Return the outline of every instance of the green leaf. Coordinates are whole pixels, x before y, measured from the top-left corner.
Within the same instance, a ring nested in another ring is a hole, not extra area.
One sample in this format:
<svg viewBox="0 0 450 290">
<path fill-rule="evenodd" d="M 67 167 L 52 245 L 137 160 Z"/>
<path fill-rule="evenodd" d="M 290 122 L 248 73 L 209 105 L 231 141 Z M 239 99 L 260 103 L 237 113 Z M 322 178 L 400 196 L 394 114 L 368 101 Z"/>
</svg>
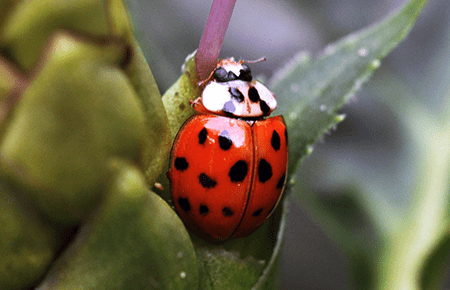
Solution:
<svg viewBox="0 0 450 290">
<path fill-rule="evenodd" d="M 395 112 L 402 124 L 407 138 L 406 142 L 409 155 L 409 165 L 413 170 L 402 169 L 412 174 L 413 185 L 410 190 L 404 193 L 408 202 L 402 207 L 395 208 L 396 211 L 401 213 L 402 223 L 387 229 L 386 236 L 395 231 L 397 235 L 405 238 L 393 239 L 388 248 L 396 250 L 395 255 L 386 255 L 386 274 L 394 268 L 404 276 L 403 280 L 413 277 L 417 277 L 417 288 L 424 289 L 440 289 L 448 271 L 448 260 L 450 256 L 449 232 L 450 220 L 450 212 L 448 206 L 450 199 L 450 190 L 448 173 L 450 169 L 450 151 L 448 147 L 450 136 L 450 123 L 447 117 L 450 112 L 448 104 L 443 105 L 440 112 L 432 111 L 422 103 L 418 102 L 416 96 L 405 87 L 395 74 L 387 74 L 388 78 L 378 79 L 374 84 L 374 88 L 382 98 L 383 102 L 389 105 L 391 110 Z M 380 210 L 379 215 L 383 215 L 386 221 L 393 218 Z M 393 192 L 379 194 L 386 200 Z M 392 289 L 398 285 L 386 279 L 386 285 L 393 284 Z"/>
<path fill-rule="evenodd" d="M 195 74 L 194 60 L 195 56 L 195 52 L 185 58 L 187 59 L 183 65 L 183 72 L 179 79 L 163 94 L 163 102 L 166 109 L 169 121 L 169 125 L 172 135 L 172 140 L 174 139 L 176 134 L 181 126 L 185 121 L 188 118 L 196 112 L 189 105 L 189 100 L 194 99 L 199 95 L 199 90 L 198 85 L 193 81 L 196 79 Z"/>
<path fill-rule="evenodd" d="M 384 177 L 383 181 L 388 184 L 387 190 L 369 171 L 371 164 L 350 166 L 351 173 L 343 169 L 340 159 L 351 160 L 346 156 L 330 156 L 330 154 L 314 159 L 313 163 L 326 164 L 326 170 L 321 169 L 322 180 L 329 179 L 326 186 L 317 179 L 314 192 L 304 191 L 301 199 L 334 240 L 340 245 L 348 259 L 354 282 L 358 289 L 439 289 L 445 276 L 450 255 L 449 238 L 449 210 L 450 192 L 448 172 L 450 168 L 450 155 L 448 144 L 450 137 L 450 128 L 448 120 L 433 112 L 427 110 L 423 104 L 415 102 L 415 96 L 404 88 L 395 75 L 384 72 L 383 78 L 376 78 L 368 86 L 382 98 L 381 102 L 389 107 L 389 111 L 394 113 L 403 130 L 398 133 L 402 136 L 404 146 L 402 158 L 395 158 L 395 165 L 398 170 L 391 179 Z M 413 181 L 411 186 L 400 186 L 405 183 L 401 178 Z M 329 188 L 327 193 L 320 192 L 320 188 Z M 396 203 L 394 199 L 402 199 L 402 203 Z"/>
<path fill-rule="evenodd" d="M 197 261 L 192 243 L 180 219 L 164 200 L 152 192 L 148 191 L 144 177 L 136 167 L 125 161 L 116 159 L 110 163 L 111 174 L 109 178 L 110 183 L 103 201 L 99 208 L 80 230 L 75 240 L 53 266 L 44 281 L 37 289 L 198 289 Z"/>
<path fill-rule="evenodd" d="M 57 1 L 21 1 L 16 4 L 12 10 L 8 11 L 9 15 L 0 35 L 0 48 L 9 53 L 9 57 L 17 63 L 22 69 L 27 70 L 31 69 L 37 62 L 49 38 L 58 30 L 62 28 L 73 31 L 81 32 L 90 35 L 105 36 L 109 34 L 108 19 L 106 12 L 105 2 L 96 0 L 87 0 L 73 1 L 59 0 Z"/>
<path fill-rule="evenodd" d="M 135 40 L 133 40 L 134 55 L 131 62 L 128 66 L 126 72 L 132 85 L 133 85 L 137 98 L 142 102 L 144 114 L 146 118 L 146 132 L 144 136 L 144 143 L 142 147 L 142 167 L 149 184 L 153 184 L 161 173 L 166 169 L 169 154 L 171 147 L 171 134 L 165 109 L 155 80 L 139 46 Z"/>
<path fill-rule="evenodd" d="M 432 290 L 435 289 L 442 289 L 446 273 L 448 273 L 448 264 L 450 256 L 450 235 L 447 233 L 439 242 L 434 248 L 424 262 L 421 270 L 420 283 L 420 289 Z"/>
<path fill-rule="evenodd" d="M 135 285 L 136 289 L 159 287 L 164 289 L 197 288 L 197 273 L 195 252 L 182 223 L 171 208 L 153 193 L 149 193 L 140 173 L 126 162 L 115 162 L 113 171 L 119 176 L 111 185 L 110 166 L 111 159 L 120 158 L 139 164 L 146 174 L 148 184 L 152 184 L 164 168 L 170 148 L 170 134 L 166 114 L 157 85 L 134 37 L 128 12 L 123 0 L 42 1 L 1 1 L 0 38 L 0 174 L 19 189 L 13 194 L 27 200 L 25 213 L 39 212 L 34 232 L 19 214 L 16 221 L 5 219 L 8 223 L 0 237 L 0 242 L 6 242 L 0 261 L 0 289 L 3 281 L 15 289 L 35 285 L 47 269 L 57 249 L 44 244 L 48 229 L 38 224 L 40 218 L 61 230 L 54 239 L 62 239 L 69 226 L 82 224 L 83 233 L 76 236 L 79 246 L 86 242 L 87 256 L 92 257 L 87 240 L 93 241 L 95 250 L 102 249 L 110 255 L 96 257 L 104 262 L 104 269 L 95 267 L 80 275 L 86 265 L 75 265 L 71 272 L 60 273 L 54 269 L 54 275 L 72 275 L 77 277 L 68 281 L 61 279 L 57 283 L 71 283 L 75 280 L 102 285 L 116 285 L 112 288 L 128 288 Z M 101 201 L 105 202 L 105 187 L 114 196 L 126 195 L 109 209 L 122 219 L 114 219 L 107 214 L 91 223 L 84 224 L 87 217 L 92 218 Z M 76 264 L 79 260 L 70 257 L 75 250 L 62 253 L 68 260 L 63 259 L 52 268 Z M 113 272 L 114 280 L 103 272 L 107 267 Z M 119 170 L 122 166 L 130 170 L 124 173 Z M 118 252 L 122 253 L 122 260 L 116 260 Z M 0 218 L 9 217 L 6 209 Z M 35 233 L 35 240 L 29 239 L 30 233 Z M 69 288 L 79 288 L 81 282 Z M 128 264 L 128 271 L 122 271 L 124 266 Z M 91 228 L 93 234 L 85 236 Z M 105 237 L 100 240 L 96 234 Z"/>
<path fill-rule="evenodd" d="M 404 38 L 413 25 L 426 2 L 427 1 L 410 1 L 394 13 L 379 23 L 348 36 L 334 44 L 328 46 L 321 57 L 314 61 L 305 53 L 298 54 L 294 60 L 278 73 L 272 83 L 272 87 L 280 102 L 279 112 L 285 115 L 290 136 L 291 149 L 289 162 L 291 175 L 306 156 L 312 152 L 312 146 L 317 139 L 344 118 L 336 113 L 340 107 L 347 102 L 380 65 L 381 60 Z M 348 182 L 326 194 L 296 189 L 295 194 L 322 225 L 328 233 L 341 247 L 347 257 L 354 289 L 417 289 L 417 278 L 421 262 L 426 252 L 441 236 L 437 228 L 444 228 L 448 225 L 442 222 L 441 209 L 433 206 L 427 207 L 439 216 L 431 222 L 431 230 L 436 235 L 430 236 L 421 231 L 421 225 L 425 226 L 425 222 L 418 223 L 417 215 L 421 215 L 423 206 L 410 212 L 410 218 L 403 222 L 399 215 L 375 189 L 357 184 L 350 187 Z M 442 172 L 449 172 L 447 167 L 437 166 L 442 170 L 439 175 L 433 169 L 435 184 L 442 184 Z M 409 115 L 415 118 L 415 122 L 408 120 L 417 129 L 417 119 L 423 120 L 420 113 L 416 112 Z M 448 135 L 439 129 L 435 134 L 445 139 Z M 417 236 L 419 232 L 428 237 L 421 239 Z M 435 227 L 437 221 L 441 222 L 441 227 Z M 431 153 L 423 151 L 426 157 Z M 430 179 L 427 185 L 434 184 Z M 429 161 L 438 161 L 432 157 Z M 441 204 L 448 204 L 441 199 Z M 441 161 L 442 166 L 447 161 Z M 420 134 L 425 133 L 419 129 Z M 442 186 L 439 190 L 445 190 Z"/>
<path fill-rule="evenodd" d="M 396 12 L 380 23 L 350 35 L 334 44 L 329 45 L 319 59 L 312 61 L 306 53 L 299 54 L 279 72 L 271 82 L 270 87 L 277 96 L 280 106 L 276 113 L 283 114 L 286 118 L 290 140 L 290 144 L 297 144 L 290 147 L 289 170 L 291 175 L 304 158 L 312 152 L 313 143 L 328 130 L 344 119 L 342 115 L 336 115 L 338 109 L 347 102 L 380 65 L 380 61 L 406 36 L 426 2 L 425 0 L 418 0 L 409 2 Z"/>
<path fill-rule="evenodd" d="M 4 0 L 0 1 L 0 40 L 2 37 L 3 25 L 8 18 L 7 16 L 10 11 L 13 10 L 15 5 L 21 1 L 15 0 Z"/>
<path fill-rule="evenodd" d="M 165 169 L 171 146 L 171 136 L 167 116 L 158 87 L 139 45 L 136 40 L 133 33 L 132 28 L 131 18 L 127 9 L 125 2 L 121 0 L 107 1 L 107 7 L 109 19 L 109 23 L 111 27 L 111 34 L 122 37 L 131 48 L 129 59 L 125 72 L 128 76 L 131 83 L 134 88 L 137 98 L 142 102 L 144 114 L 146 118 L 146 131 L 144 135 L 144 143 L 142 146 L 141 156 L 142 160 L 141 164 L 146 177 L 149 184 L 153 184 L 161 173 Z"/>
<path fill-rule="evenodd" d="M 448 230 L 450 224 L 449 215 L 450 188 L 448 172 L 450 172 L 450 149 L 448 145 L 450 138 L 450 123 L 447 118 L 443 119 L 438 115 L 425 109 L 422 105 L 417 103 L 413 99 L 403 96 L 409 102 L 400 104 L 391 97 L 386 100 L 398 114 L 408 134 L 409 144 L 414 148 L 413 167 L 416 168 L 415 183 L 411 193 L 412 202 L 403 215 L 401 222 L 387 228 L 386 237 L 391 237 L 382 256 L 383 260 L 382 275 L 383 279 L 381 285 L 382 289 L 397 289 L 406 285 L 410 289 L 418 288 L 420 284 L 427 287 L 438 284 L 442 280 L 443 268 L 434 256 L 436 251 L 440 252 L 441 258 L 449 255 L 447 242 Z M 394 270 L 398 279 L 392 280 L 388 278 Z M 434 262 L 438 263 L 430 268 L 426 263 Z M 397 233 L 397 237 L 392 237 L 392 232 Z M 384 215 L 385 220 L 389 220 L 389 216 Z"/>
<path fill-rule="evenodd" d="M 187 56 L 186 60 L 182 67 L 183 72 L 179 79 L 164 93 L 162 100 L 167 113 L 169 130 L 170 130 L 170 143 L 167 147 L 170 151 L 171 145 L 178 131 L 182 125 L 189 117 L 196 112 L 191 107 L 189 100 L 194 99 L 199 95 L 199 90 L 198 85 L 194 82 L 195 76 L 194 60 L 195 52 Z M 168 169 L 168 163 L 166 163 L 162 174 L 159 176 L 157 181 L 162 185 L 163 189 L 154 189 L 160 196 L 170 203 L 171 195 L 169 181 L 165 174 Z"/>
<path fill-rule="evenodd" d="M 145 129 L 145 119 L 141 105 L 121 66 L 127 51 L 126 47 L 114 41 L 99 43 L 81 39 L 70 34 L 58 33 L 48 44 L 48 50 L 40 65 L 34 74 L 15 109 L 0 145 L 0 151 L 3 157 L 0 167 L 4 174 L 21 186 L 30 198 L 52 219 L 71 224 L 79 222 L 94 207 L 103 186 L 107 159 L 112 155 L 138 160 Z"/>
<path fill-rule="evenodd" d="M 6 186 L 0 179 L 0 285 L 0 289 L 6 290 L 11 289 L 23 289 L 34 286 L 45 274 L 56 253 L 57 248 L 56 243 L 55 231 L 49 226 L 44 224 L 40 219 L 38 215 L 32 211 L 16 198 L 17 193 Z"/>
</svg>

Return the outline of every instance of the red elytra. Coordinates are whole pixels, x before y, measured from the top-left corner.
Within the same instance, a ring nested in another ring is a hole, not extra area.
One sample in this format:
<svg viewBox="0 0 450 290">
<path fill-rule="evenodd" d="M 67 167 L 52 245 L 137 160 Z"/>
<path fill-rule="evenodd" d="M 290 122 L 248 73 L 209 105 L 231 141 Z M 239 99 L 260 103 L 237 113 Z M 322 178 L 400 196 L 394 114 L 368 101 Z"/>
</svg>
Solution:
<svg viewBox="0 0 450 290">
<path fill-rule="evenodd" d="M 170 168 L 167 174 L 171 184 L 172 200 L 177 212 L 187 228 L 204 239 L 213 242 L 222 242 L 232 238 L 244 237 L 254 232 L 260 225 L 264 223 L 274 210 L 281 197 L 285 185 L 288 155 L 288 143 L 286 127 L 282 115 L 265 119 L 263 115 L 252 118 L 240 118 L 227 112 L 230 117 L 220 116 L 216 114 L 206 113 L 203 106 L 196 106 L 201 108 L 200 113 L 190 117 L 183 125 L 176 136 L 171 153 Z M 199 104 L 202 100 L 196 100 L 193 107 Z M 246 66 L 246 74 L 250 71 Z M 219 61 L 218 68 L 222 68 Z"/>
<path fill-rule="evenodd" d="M 269 216 L 280 199 L 286 178 L 287 160 L 287 135 L 283 118 L 279 116 L 255 122 L 251 125 L 245 121 L 232 118 L 203 114 L 193 116 L 185 123 L 177 136 L 173 148 L 168 175 L 172 188 L 172 200 L 179 215 L 189 229 L 205 239 L 215 241 L 224 241 L 230 238 L 245 237 L 257 229 Z"/>
</svg>

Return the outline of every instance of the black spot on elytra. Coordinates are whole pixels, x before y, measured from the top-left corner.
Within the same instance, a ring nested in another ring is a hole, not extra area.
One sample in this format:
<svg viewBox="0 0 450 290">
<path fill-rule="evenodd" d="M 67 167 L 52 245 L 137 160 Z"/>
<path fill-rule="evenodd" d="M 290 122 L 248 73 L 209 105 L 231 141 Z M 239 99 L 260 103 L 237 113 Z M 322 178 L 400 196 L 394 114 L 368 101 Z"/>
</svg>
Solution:
<svg viewBox="0 0 450 290">
<path fill-rule="evenodd" d="M 272 135 L 271 142 L 272 147 L 277 151 L 280 149 L 280 137 L 276 130 L 274 130 Z"/>
<path fill-rule="evenodd" d="M 221 132 L 218 138 L 220 148 L 224 150 L 228 150 L 231 146 L 232 145 L 232 141 L 230 136 L 227 130 L 225 130 Z"/>
<path fill-rule="evenodd" d="M 187 198 L 185 198 L 179 197 L 178 199 L 178 203 L 181 208 L 186 212 L 188 212 L 192 209 L 191 208 L 190 204 Z"/>
<path fill-rule="evenodd" d="M 255 87 L 251 87 L 248 92 L 249 96 L 249 98 L 252 102 L 256 103 L 256 102 L 260 101 L 260 97 L 258 92 L 256 88 Z"/>
<path fill-rule="evenodd" d="M 264 183 L 269 180 L 272 176 L 272 168 L 270 164 L 264 159 L 261 159 L 259 163 L 258 172 L 259 181 L 263 183 Z"/>
<path fill-rule="evenodd" d="M 175 160 L 174 164 L 176 169 L 180 171 L 182 171 L 186 170 L 189 166 L 189 165 L 185 158 L 181 157 L 177 157 Z"/>
<path fill-rule="evenodd" d="M 209 208 L 205 205 L 201 204 L 203 205 L 200 205 L 199 210 L 200 215 L 203 215 L 204 216 L 208 214 L 209 210 Z"/>
<path fill-rule="evenodd" d="M 222 210 L 222 214 L 227 217 L 229 217 L 233 215 L 235 213 L 228 207 L 224 207 Z"/>
<path fill-rule="evenodd" d="M 267 114 L 270 110 L 270 108 L 265 101 L 261 100 L 260 102 L 260 106 L 261 110 L 264 114 Z"/>
<path fill-rule="evenodd" d="M 232 101 L 231 100 L 227 102 L 226 102 L 223 107 L 222 110 L 227 113 L 233 114 L 234 113 L 236 109 Z"/>
<path fill-rule="evenodd" d="M 217 184 L 217 182 L 209 177 L 207 174 L 203 173 L 202 172 L 199 176 L 199 181 L 204 188 L 212 188 L 216 186 Z"/>
<path fill-rule="evenodd" d="M 285 135 L 286 145 L 288 145 L 288 133 L 286 127 L 285 129 L 285 133 L 284 131 Z"/>
<path fill-rule="evenodd" d="M 208 133 L 206 128 L 204 128 L 199 132 L 198 136 L 199 142 L 199 144 L 204 144 L 206 140 Z"/>
<path fill-rule="evenodd" d="M 240 70 L 239 79 L 245 81 L 249 82 L 252 81 L 252 75 L 251 70 L 247 65 L 243 64 L 242 65 L 242 69 Z"/>
<path fill-rule="evenodd" d="M 283 186 L 285 182 L 286 175 L 284 173 L 281 178 L 279 180 L 277 184 L 277 188 L 279 189 L 283 188 Z"/>
<path fill-rule="evenodd" d="M 231 97 L 238 101 L 240 103 L 244 101 L 244 97 L 242 93 L 240 92 L 238 88 L 232 87 L 230 87 L 229 90 L 228 90 L 231 95 Z"/>
<path fill-rule="evenodd" d="M 261 212 L 262 214 L 263 208 L 261 208 L 257 210 L 252 214 L 254 217 L 260 216 Z"/>
<path fill-rule="evenodd" d="M 244 180 L 246 176 L 248 171 L 248 167 L 246 162 L 243 160 L 239 160 L 230 168 L 229 175 L 231 181 L 234 182 L 240 182 Z"/>
</svg>

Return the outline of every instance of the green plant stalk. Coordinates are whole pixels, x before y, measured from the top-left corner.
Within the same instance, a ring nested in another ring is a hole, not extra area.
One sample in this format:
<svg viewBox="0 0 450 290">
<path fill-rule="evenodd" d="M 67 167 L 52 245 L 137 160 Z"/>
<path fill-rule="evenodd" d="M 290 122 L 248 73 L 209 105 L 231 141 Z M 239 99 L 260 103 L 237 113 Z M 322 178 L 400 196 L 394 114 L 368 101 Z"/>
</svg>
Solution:
<svg viewBox="0 0 450 290">
<path fill-rule="evenodd" d="M 417 197 L 402 222 L 385 235 L 389 238 L 385 244 L 387 249 L 382 253 L 381 279 L 378 289 L 420 289 L 420 279 L 423 262 L 432 250 L 449 231 L 448 208 L 449 192 L 450 152 L 450 122 L 443 123 L 429 115 L 416 102 L 412 101 L 407 104 L 402 104 L 402 119 L 409 131 L 410 139 L 417 149 L 416 153 L 418 157 L 416 164 L 419 169 L 417 176 L 417 190 L 412 196 Z"/>
</svg>

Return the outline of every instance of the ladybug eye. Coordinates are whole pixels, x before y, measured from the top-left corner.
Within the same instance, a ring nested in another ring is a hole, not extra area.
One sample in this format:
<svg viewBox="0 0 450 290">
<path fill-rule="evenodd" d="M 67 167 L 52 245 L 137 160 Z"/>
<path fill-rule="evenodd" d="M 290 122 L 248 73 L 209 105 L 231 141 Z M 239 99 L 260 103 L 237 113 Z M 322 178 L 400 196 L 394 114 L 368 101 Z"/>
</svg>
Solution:
<svg viewBox="0 0 450 290">
<path fill-rule="evenodd" d="M 218 82 L 225 82 L 232 81 L 237 79 L 237 76 L 231 71 L 227 72 L 223 67 L 219 67 L 214 71 L 213 78 Z"/>
<path fill-rule="evenodd" d="M 225 77 L 226 79 L 227 74 L 226 70 L 224 68 L 220 67 L 216 69 L 213 75 L 214 79 L 215 79 L 219 82 L 224 81 Z"/>
<path fill-rule="evenodd" d="M 240 71 L 239 79 L 244 81 L 248 81 L 248 82 L 252 81 L 252 75 L 251 70 L 247 65 L 243 64 L 242 67 L 242 69 Z"/>
</svg>

